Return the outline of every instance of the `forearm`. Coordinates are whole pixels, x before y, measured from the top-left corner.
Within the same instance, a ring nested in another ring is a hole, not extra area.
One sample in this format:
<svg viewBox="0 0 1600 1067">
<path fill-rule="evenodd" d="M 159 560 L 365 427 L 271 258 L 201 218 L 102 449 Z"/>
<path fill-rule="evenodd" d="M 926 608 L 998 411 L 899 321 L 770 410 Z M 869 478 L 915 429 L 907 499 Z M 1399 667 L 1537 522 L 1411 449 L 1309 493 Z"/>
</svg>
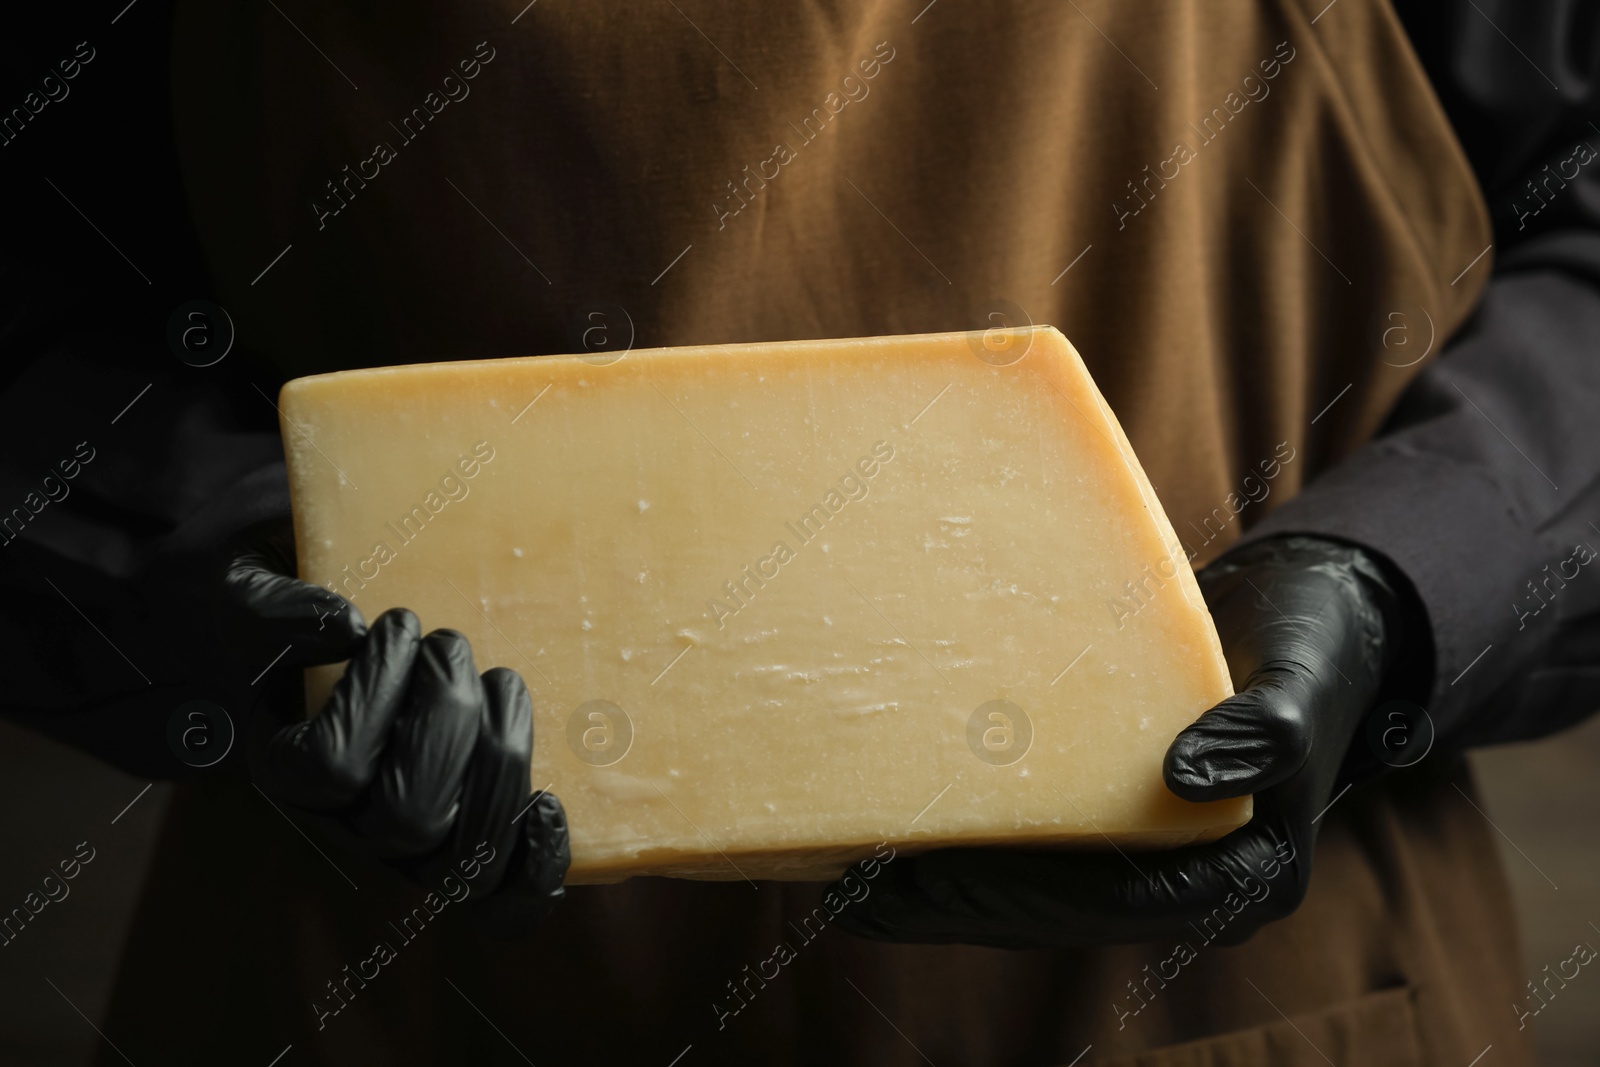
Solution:
<svg viewBox="0 0 1600 1067">
<path fill-rule="evenodd" d="M 1600 51 L 1600 25 L 1561 0 L 1395 0 L 1395 5 L 1477 175 L 1494 221 L 1496 270 L 1477 315 L 1415 381 L 1379 438 L 1318 480 L 1247 535 L 1247 540 L 1293 531 L 1356 542 L 1388 561 L 1410 604 L 1391 692 L 1425 703 L 1442 736 L 1462 744 L 1531 737 L 1552 731 L 1600 707 L 1600 575 L 1586 561 L 1600 545 L 1600 363 L 1593 339 L 1600 335 Z"/>
<path fill-rule="evenodd" d="M 1600 289 L 1575 273 L 1543 269 L 1501 275 L 1490 285 L 1480 312 L 1443 355 L 1417 377 L 1382 436 L 1311 485 L 1252 530 L 1246 541 L 1293 531 L 1358 543 L 1389 562 L 1414 590 L 1417 633 L 1406 635 L 1414 696 L 1425 704 L 1441 734 L 1464 744 L 1540 736 L 1600 708 L 1600 678 L 1582 665 L 1600 620 L 1600 567 L 1587 566 L 1600 538 L 1600 363 L 1591 350 L 1600 332 Z"/>
</svg>

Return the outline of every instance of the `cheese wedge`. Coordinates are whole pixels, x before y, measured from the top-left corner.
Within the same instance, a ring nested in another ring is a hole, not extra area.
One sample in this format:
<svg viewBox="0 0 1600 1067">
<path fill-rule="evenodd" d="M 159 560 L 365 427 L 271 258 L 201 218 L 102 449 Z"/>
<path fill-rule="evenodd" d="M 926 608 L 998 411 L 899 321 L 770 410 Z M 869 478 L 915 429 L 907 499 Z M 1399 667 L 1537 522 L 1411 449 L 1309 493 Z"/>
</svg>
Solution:
<svg viewBox="0 0 1600 1067">
<path fill-rule="evenodd" d="M 970 333 L 662 349 L 614 355 L 519 358 L 360 370 L 290 381 L 280 397 L 301 576 L 350 598 L 370 620 L 394 605 L 413 609 L 426 629 L 453 628 L 470 638 L 478 667 L 509 666 L 526 680 L 535 702 L 532 783 L 561 797 L 571 826 L 571 884 L 655 874 L 707 879 L 825 879 L 889 841 L 901 854 L 954 845 L 1169 847 L 1216 838 L 1250 818 L 1250 799 L 1195 805 L 1172 796 L 1161 779 L 1162 756 L 1176 732 L 1232 691 L 1216 634 L 1182 549 L 1123 433 L 1069 342 L 1051 327 Z M 320 707 L 340 667 L 308 672 L 308 707 Z"/>
</svg>

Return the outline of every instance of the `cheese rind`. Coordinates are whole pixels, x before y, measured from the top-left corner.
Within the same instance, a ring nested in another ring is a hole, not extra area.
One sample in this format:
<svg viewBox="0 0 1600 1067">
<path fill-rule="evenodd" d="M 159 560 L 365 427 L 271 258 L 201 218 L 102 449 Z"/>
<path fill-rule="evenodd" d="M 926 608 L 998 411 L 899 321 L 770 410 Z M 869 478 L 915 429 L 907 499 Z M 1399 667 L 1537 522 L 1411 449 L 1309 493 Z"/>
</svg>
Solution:
<svg viewBox="0 0 1600 1067">
<path fill-rule="evenodd" d="M 572 832 L 572 884 L 652 874 L 708 878 L 827 878 L 888 840 L 902 853 L 956 845 L 1169 847 L 1218 837 L 1249 819 L 1250 799 L 1191 805 L 1164 788 L 1160 762 L 1175 732 L 1231 692 L 1226 663 L 1184 553 L 1125 437 L 1071 345 L 1052 327 L 1025 330 L 636 351 L 604 366 L 586 356 L 506 359 L 343 372 L 289 382 L 280 398 L 302 577 L 348 596 L 369 619 L 395 605 L 469 636 L 479 670 L 505 665 L 521 673 L 534 698 L 533 784 L 562 798 Z M 309 707 L 319 707 L 339 668 L 308 672 Z"/>
</svg>

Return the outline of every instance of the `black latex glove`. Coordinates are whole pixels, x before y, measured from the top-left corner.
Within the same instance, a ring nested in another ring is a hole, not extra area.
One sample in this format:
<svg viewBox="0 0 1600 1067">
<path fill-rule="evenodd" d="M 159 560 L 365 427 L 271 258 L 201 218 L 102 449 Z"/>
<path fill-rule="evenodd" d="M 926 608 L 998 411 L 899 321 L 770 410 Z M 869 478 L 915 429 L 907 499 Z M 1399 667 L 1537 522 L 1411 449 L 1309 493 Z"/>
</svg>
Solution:
<svg viewBox="0 0 1600 1067">
<path fill-rule="evenodd" d="M 247 661 L 271 667 L 259 684 L 270 687 L 252 717 L 249 739 L 250 766 L 256 785 L 279 806 L 307 817 L 348 846 L 389 863 L 435 891 L 448 874 L 464 880 L 473 898 L 494 894 L 487 908 L 501 924 L 524 925 L 542 918 L 560 898 L 569 857 L 565 812 L 554 795 L 530 796 L 531 700 L 519 675 L 501 667 L 478 675 L 466 637 L 446 629 L 422 635 L 416 615 L 401 608 L 383 613 L 368 629 L 357 607 L 333 593 L 295 578 L 293 537 L 286 521 L 254 530 L 226 570 L 223 594 L 229 643 Z M 305 720 L 300 668 L 346 660 L 349 666 L 316 718 Z"/>
<path fill-rule="evenodd" d="M 1210 710 L 1179 734 L 1168 750 L 1163 771 L 1168 788 L 1185 799 L 1202 801 L 1256 794 L 1252 821 L 1216 842 L 1163 852 L 1064 852 L 958 849 L 896 859 L 881 868 L 871 894 L 839 915 L 840 924 L 861 935 L 887 941 L 976 944 L 1014 948 L 1138 942 L 1194 937 L 1237 944 L 1264 924 L 1290 914 L 1305 896 L 1318 818 L 1330 801 L 1349 744 L 1374 701 L 1400 627 L 1400 600 L 1377 563 L 1357 547 L 1306 537 L 1286 537 L 1259 541 L 1221 559 L 1198 576 L 1215 621 L 1237 693 Z"/>
</svg>

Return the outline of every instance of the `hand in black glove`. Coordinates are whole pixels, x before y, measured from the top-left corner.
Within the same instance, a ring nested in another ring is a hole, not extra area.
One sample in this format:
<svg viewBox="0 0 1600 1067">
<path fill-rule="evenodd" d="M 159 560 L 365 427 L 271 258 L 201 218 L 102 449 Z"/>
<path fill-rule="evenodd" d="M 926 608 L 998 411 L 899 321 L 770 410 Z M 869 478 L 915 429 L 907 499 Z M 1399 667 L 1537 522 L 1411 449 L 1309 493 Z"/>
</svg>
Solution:
<svg viewBox="0 0 1600 1067">
<path fill-rule="evenodd" d="M 862 936 L 900 942 L 967 943 L 1014 948 L 1153 941 L 1192 935 L 1206 922 L 1208 939 L 1237 944 L 1267 922 L 1285 917 L 1300 904 L 1307 886 L 1317 818 L 1330 801 L 1350 741 L 1374 700 L 1400 630 L 1400 599 L 1374 560 L 1357 547 L 1306 537 L 1281 537 L 1249 545 L 1200 572 L 1199 582 L 1216 623 L 1237 693 L 1204 714 L 1175 738 L 1164 761 L 1165 783 L 1181 798 L 1204 801 L 1256 794 L 1251 822 L 1216 842 L 1159 853 L 1079 853 L 957 849 L 898 859 L 882 868 L 871 895 L 840 915 L 838 922 Z"/>
<path fill-rule="evenodd" d="M 369 630 L 357 608 L 330 591 L 295 579 L 293 536 L 286 522 L 256 530 L 227 567 L 223 595 L 231 646 L 259 664 L 271 662 L 272 688 L 251 722 L 250 761 L 255 783 L 273 802 L 312 818 L 333 835 L 373 857 L 389 862 L 432 889 L 448 874 L 471 877 L 470 890 L 496 894 L 490 910 L 517 926 L 543 917 L 560 898 L 569 856 L 565 813 L 555 796 L 542 793 L 530 806 L 531 700 L 519 675 L 504 667 L 477 674 L 467 639 L 452 630 L 437 630 L 423 636 L 416 616 L 403 608 L 384 612 Z M 311 720 L 303 718 L 299 667 L 350 661 L 324 708 Z"/>
</svg>

